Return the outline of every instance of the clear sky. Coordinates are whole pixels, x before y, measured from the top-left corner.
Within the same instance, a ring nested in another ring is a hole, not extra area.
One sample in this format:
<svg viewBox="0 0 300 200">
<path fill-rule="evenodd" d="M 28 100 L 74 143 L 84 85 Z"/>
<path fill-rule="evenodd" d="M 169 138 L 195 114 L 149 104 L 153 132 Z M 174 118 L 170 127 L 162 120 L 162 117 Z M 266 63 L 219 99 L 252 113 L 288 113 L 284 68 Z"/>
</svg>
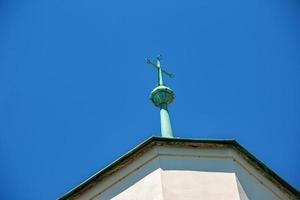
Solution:
<svg viewBox="0 0 300 200">
<path fill-rule="evenodd" d="M 299 0 L 208 0 L 194 1 L 154 0 L 150 1 L 134 0 L 123 1 L 109 0 L 1 0 L 0 5 L 0 188 L 0 199 L 16 200 L 55 199 L 83 181 L 152 135 L 160 136 L 159 111 L 149 102 L 149 95 L 156 83 L 156 71 L 145 63 L 145 57 L 163 54 L 162 65 L 177 77 L 164 80 L 176 93 L 177 97 L 170 109 L 170 113 L 175 136 L 185 138 L 235 139 L 259 159 L 299 190 L 300 148 L 300 5 Z"/>
</svg>

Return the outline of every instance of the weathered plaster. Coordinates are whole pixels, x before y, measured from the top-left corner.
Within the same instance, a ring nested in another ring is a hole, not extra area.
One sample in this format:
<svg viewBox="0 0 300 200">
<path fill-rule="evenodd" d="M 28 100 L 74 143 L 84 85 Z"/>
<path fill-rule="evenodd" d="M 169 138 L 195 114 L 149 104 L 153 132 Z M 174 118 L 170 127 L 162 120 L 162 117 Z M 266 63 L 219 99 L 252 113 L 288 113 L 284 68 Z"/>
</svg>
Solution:
<svg viewBox="0 0 300 200">
<path fill-rule="evenodd" d="M 256 167 L 252 165 L 233 149 L 222 146 L 218 148 L 203 148 L 185 147 L 155 146 L 120 166 L 108 175 L 104 177 L 89 189 L 77 196 L 77 199 L 102 200 L 106 199 L 123 200 L 131 200 L 137 199 L 142 200 L 155 199 L 159 200 L 180 199 L 186 200 L 195 199 L 218 199 L 245 200 L 252 199 L 279 200 L 294 199 L 286 193 L 273 182 L 265 177 Z"/>
</svg>

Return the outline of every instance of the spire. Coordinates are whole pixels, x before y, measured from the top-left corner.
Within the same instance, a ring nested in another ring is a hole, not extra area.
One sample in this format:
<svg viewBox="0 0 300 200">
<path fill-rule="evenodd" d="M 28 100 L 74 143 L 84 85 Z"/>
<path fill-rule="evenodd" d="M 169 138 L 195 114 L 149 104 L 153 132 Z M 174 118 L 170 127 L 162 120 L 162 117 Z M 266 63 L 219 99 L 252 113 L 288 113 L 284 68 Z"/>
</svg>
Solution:
<svg viewBox="0 0 300 200">
<path fill-rule="evenodd" d="M 165 86 L 163 80 L 163 73 L 172 78 L 175 76 L 161 68 L 161 59 L 159 55 L 156 59 L 156 64 L 152 62 L 148 57 L 147 62 L 147 64 L 149 64 L 157 69 L 158 75 L 158 86 L 154 88 L 154 89 L 151 93 L 150 98 L 154 105 L 160 109 L 161 127 L 161 133 L 162 137 L 173 137 L 173 133 L 172 129 L 169 115 L 168 110 L 168 105 L 172 103 L 175 98 L 175 94 L 170 88 Z"/>
</svg>

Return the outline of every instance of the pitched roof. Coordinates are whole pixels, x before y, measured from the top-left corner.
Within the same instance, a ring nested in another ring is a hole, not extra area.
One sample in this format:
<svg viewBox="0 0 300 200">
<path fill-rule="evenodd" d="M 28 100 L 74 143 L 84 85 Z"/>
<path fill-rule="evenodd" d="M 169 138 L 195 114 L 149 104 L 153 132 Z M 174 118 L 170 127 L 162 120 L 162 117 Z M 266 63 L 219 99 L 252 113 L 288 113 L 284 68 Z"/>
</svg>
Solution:
<svg viewBox="0 0 300 200">
<path fill-rule="evenodd" d="M 59 200 L 64 200 L 69 199 L 78 195 L 82 193 L 90 188 L 106 177 L 110 175 L 114 172 L 121 168 L 133 159 L 143 154 L 150 149 L 155 146 L 169 145 L 173 146 L 182 147 L 192 146 L 195 147 L 203 146 L 208 147 L 226 147 L 231 148 L 237 151 L 248 162 L 257 169 L 262 172 L 263 175 L 271 181 L 278 185 L 282 189 L 292 194 L 300 199 L 300 192 L 284 180 L 273 171 L 260 161 L 256 158 L 237 142 L 234 140 L 230 140 L 200 139 L 193 139 L 171 138 L 155 137 L 151 137 L 143 142 L 103 169 L 98 172 L 94 175 L 58 199 Z"/>
</svg>

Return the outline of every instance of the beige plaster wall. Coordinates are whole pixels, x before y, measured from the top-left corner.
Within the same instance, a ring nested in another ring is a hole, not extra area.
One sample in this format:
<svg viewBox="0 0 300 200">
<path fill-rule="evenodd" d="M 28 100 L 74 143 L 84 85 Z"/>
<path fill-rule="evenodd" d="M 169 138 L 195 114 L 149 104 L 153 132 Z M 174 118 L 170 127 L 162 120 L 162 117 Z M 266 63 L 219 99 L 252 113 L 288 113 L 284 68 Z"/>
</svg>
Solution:
<svg viewBox="0 0 300 200">
<path fill-rule="evenodd" d="M 237 184 L 234 173 L 208 172 L 186 171 L 171 170 L 167 170 L 162 172 L 162 178 L 163 192 L 164 200 L 193 200 L 197 199 L 214 200 L 240 200 Z"/>
<path fill-rule="evenodd" d="M 163 192 L 161 178 L 161 169 L 158 169 L 148 175 L 144 178 L 140 180 L 136 183 L 121 193 L 111 199 L 116 200 L 164 200 L 163 196 Z"/>
<path fill-rule="evenodd" d="M 206 172 L 188 171 L 169 170 L 165 171 L 157 169 L 116 196 L 111 199 L 116 200 L 193 200 L 197 199 L 214 200 L 240 200 L 238 188 L 235 173 Z M 95 199 L 104 199 L 100 197 Z M 248 199 L 246 198 L 242 200 Z"/>
<path fill-rule="evenodd" d="M 231 149 L 206 149 L 184 148 L 176 148 L 156 147 L 142 156 L 134 159 L 133 161 L 100 182 L 79 196 L 78 199 L 83 200 L 106 200 L 110 199 L 119 200 L 146 200 L 150 199 L 159 200 L 179 199 L 183 200 L 198 199 L 213 199 L 248 200 L 248 198 L 252 200 L 283 200 L 292 199 L 289 195 L 281 190 L 273 183 L 268 180 L 259 172 L 245 161 L 241 156 Z"/>
</svg>

